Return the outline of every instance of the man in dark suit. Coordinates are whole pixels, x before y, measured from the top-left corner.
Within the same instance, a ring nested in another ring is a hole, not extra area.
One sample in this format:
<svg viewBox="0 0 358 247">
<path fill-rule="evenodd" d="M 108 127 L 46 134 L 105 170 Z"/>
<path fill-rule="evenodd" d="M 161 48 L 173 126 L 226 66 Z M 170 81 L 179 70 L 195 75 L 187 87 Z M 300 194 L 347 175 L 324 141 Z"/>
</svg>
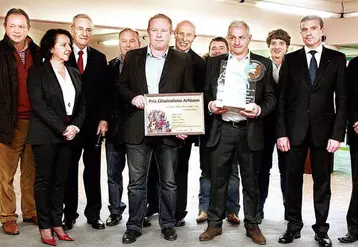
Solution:
<svg viewBox="0 0 358 247">
<path fill-rule="evenodd" d="M 330 183 L 331 163 L 331 154 L 339 149 L 341 143 L 344 139 L 346 123 L 347 100 L 345 80 L 345 72 L 346 62 L 344 54 L 324 47 L 321 42 L 324 31 L 323 20 L 317 16 L 306 16 L 301 20 L 300 25 L 302 39 L 305 45 L 302 49 L 286 55 L 281 68 L 278 86 L 279 92 L 277 130 L 277 147 L 282 151 L 287 153 L 287 157 L 285 209 L 285 218 L 288 222 L 287 230 L 279 239 L 279 243 L 289 243 L 300 236 L 300 232 L 303 226 L 301 211 L 302 207 L 302 189 L 304 166 L 309 147 L 314 185 L 314 203 L 316 222 L 312 227 L 315 233 L 315 238 L 319 246 L 327 247 L 332 245 L 331 241 L 327 234 L 329 227 L 327 220 L 331 195 Z"/>
<path fill-rule="evenodd" d="M 169 48 L 169 43 L 172 32 L 172 23 L 170 18 L 163 14 L 158 14 L 149 19 L 147 31 L 149 38 L 149 46 L 128 52 L 124 64 L 118 85 L 118 91 L 121 97 L 125 101 L 127 109 L 127 115 L 124 125 L 123 137 L 126 144 L 129 174 L 128 194 L 129 198 L 129 218 L 127 224 L 127 229 L 121 241 L 126 244 L 133 243 L 141 234 L 143 222 L 146 212 L 146 181 L 150 161 L 152 156 L 156 159 L 160 181 L 160 195 L 159 218 L 163 235 L 166 240 L 173 241 L 177 239 L 175 228 L 175 218 L 176 192 L 175 175 L 179 146 L 187 136 L 182 135 L 162 137 L 145 137 L 144 132 L 144 109 L 145 101 L 144 94 L 173 93 L 189 92 L 193 91 L 192 80 L 192 68 L 190 56 L 186 54 Z"/>
<path fill-rule="evenodd" d="M 346 218 L 347 222 L 348 233 L 343 237 L 339 238 L 340 243 L 352 243 L 358 240 L 358 80 L 358 57 L 357 57 L 349 61 L 347 72 L 347 77 L 349 97 L 349 104 L 348 108 L 349 110 L 347 131 L 347 135 L 348 143 L 350 147 L 351 166 L 352 180 L 352 191 L 350 203 L 347 214 Z"/>
<path fill-rule="evenodd" d="M 107 78 L 107 63 L 105 55 L 93 48 L 88 46 L 92 36 L 93 26 L 91 19 L 85 14 L 78 14 L 73 19 L 72 29 L 73 41 L 73 52 L 68 63 L 69 65 L 79 69 L 82 76 L 83 89 L 85 93 L 86 107 L 86 117 L 74 150 L 73 161 L 69 170 L 68 178 L 66 184 L 64 205 L 65 203 L 63 227 L 68 230 L 72 228 L 78 215 L 77 211 L 78 203 L 78 164 L 83 150 L 84 173 L 83 175 L 85 191 L 87 199 L 87 204 L 84 213 L 88 222 L 95 229 L 104 229 L 106 225 L 100 220 L 101 200 L 100 173 L 101 157 L 101 152 L 100 148 L 95 148 L 100 133 L 104 137 L 108 128 L 107 120 L 109 115 L 108 110 L 107 96 L 109 92 Z"/>
<path fill-rule="evenodd" d="M 122 200 L 123 188 L 123 178 L 122 173 L 126 163 L 125 154 L 126 154 L 125 147 L 122 138 L 123 126 L 125 115 L 125 107 L 115 89 L 115 83 L 117 82 L 123 67 L 123 62 L 128 51 L 139 48 L 141 44 L 138 31 L 129 28 L 125 28 L 119 32 L 119 43 L 120 55 L 109 62 L 109 75 L 110 91 L 108 96 L 110 99 L 110 117 L 108 123 L 109 127 L 106 139 L 106 144 L 105 146 L 106 150 L 108 185 L 109 201 L 110 205 L 108 206 L 110 214 L 106 222 L 106 226 L 117 226 L 122 218 L 122 214 L 126 207 Z"/>
<path fill-rule="evenodd" d="M 271 83 L 272 77 L 272 62 L 268 59 L 249 52 L 248 46 L 252 37 L 248 25 L 243 21 L 234 21 L 229 25 L 227 37 L 231 53 L 211 58 L 208 61 L 205 94 L 206 103 L 210 112 L 213 116 L 212 124 L 207 145 L 210 149 L 211 189 L 211 195 L 208 213 L 208 228 L 198 237 L 202 241 L 212 240 L 216 236 L 222 234 L 222 221 L 225 217 L 229 176 L 232 170 L 232 163 L 236 156 L 240 167 L 240 172 L 242 180 L 246 235 L 258 244 L 265 244 L 266 240 L 258 226 L 261 222 L 259 207 L 259 194 L 257 176 L 261 158 L 261 152 L 264 146 L 263 133 L 263 123 L 262 119 L 275 109 L 276 99 Z M 255 95 L 255 101 L 245 105 L 246 100 L 247 86 L 251 72 L 257 76 Z M 226 105 L 240 107 L 235 111 L 226 109 Z"/>
<path fill-rule="evenodd" d="M 189 21 L 185 20 L 177 24 L 174 32 L 175 42 L 175 48 L 176 50 L 188 53 L 191 57 L 193 74 L 193 85 L 196 92 L 204 92 L 206 66 L 206 62 L 196 53 L 192 50 L 191 46 L 196 37 L 195 26 Z M 187 213 L 186 209 L 187 203 L 188 175 L 189 160 L 191 152 L 192 144 L 194 143 L 198 144 L 198 136 L 189 136 L 184 142 L 179 149 L 178 164 L 176 174 L 177 194 L 175 218 L 176 218 L 176 226 L 185 226 L 185 221 L 184 219 Z"/>
</svg>

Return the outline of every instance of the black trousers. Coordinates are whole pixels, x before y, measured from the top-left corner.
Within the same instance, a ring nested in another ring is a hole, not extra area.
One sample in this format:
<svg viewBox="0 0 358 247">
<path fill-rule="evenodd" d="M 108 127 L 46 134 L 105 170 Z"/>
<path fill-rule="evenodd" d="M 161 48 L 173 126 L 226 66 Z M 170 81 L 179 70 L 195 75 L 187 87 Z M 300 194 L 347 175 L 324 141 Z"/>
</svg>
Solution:
<svg viewBox="0 0 358 247">
<path fill-rule="evenodd" d="M 36 209 L 38 218 L 39 228 L 42 229 L 47 229 L 53 227 L 61 226 L 61 221 L 63 213 L 63 205 L 65 184 L 71 160 L 71 150 L 68 143 L 62 143 L 60 144 L 32 145 L 32 149 L 34 154 L 35 164 L 35 181 L 34 185 Z"/>
<path fill-rule="evenodd" d="M 310 155 L 312 172 L 312 176 L 314 184 L 313 188 L 314 198 L 314 208 L 316 219 L 316 223 L 312 227 L 316 234 L 326 234 L 329 229 L 329 225 L 326 221 L 328 216 L 331 196 L 331 189 L 330 185 L 331 181 L 331 163 L 332 155 L 326 151 L 326 147 L 316 147 L 312 141 L 309 132 L 301 145 L 297 146 L 291 145 L 291 150 L 287 152 L 287 161 L 289 165 L 287 167 L 285 206 L 285 218 L 288 222 L 287 228 L 294 231 L 299 231 L 303 228 L 302 213 L 302 193 L 303 177 L 305 162 L 308 150 L 310 147 Z"/>
<path fill-rule="evenodd" d="M 357 134 L 353 133 L 352 133 L 350 145 L 351 164 L 352 180 L 352 191 L 350 203 L 346 219 L 347 220 L 348 230 L 349 233 L 357 235 L 358 233 L 358 138 Z"/>
<path fill-rule="evenodd" d="M 269 187 L 270 179 L 270 171 L 272 167 L 273 163 L 273 154 L 276 142 L 276 136 L 275 132 L 271 129 L 265 130 L 264 149 L 262 153 L 262 160 L 259 171 L 259 175 L 258 180 L 260 195 L 260 210 L 263 211 L 265 202 L 268 196 Z M 286 183 L 286 165 L 287 165 L 285 161 L 286 157 L 286 153 L 282 152 L 277 149 L 278 157 L 278 164 L 280 175 L 280 182 L 281 190 L 283 198 L 283 202 L 285 201 L 284 197 L 285 193 Z"/>
<path fill-rule="evenodd" d="M 232 164 L 236 152 L 237 156 L 242 180 L 243 192 L 243 202 L 245 219 L 244 220 L 246 229 L 261 223 L 261 218 L 259 208 L 259 193 L 257 177 L 261 159 L 261 151 L 251 151 L 248 146 L 247 139 L 247 129 L 246 125 L 234 127 L 227 123 L 223 122 L 222 125 L 221 136 L 216 146 L 211 150 L 210 157 L 211 181 L 211 192 L 210 203 L 208 213 L 208 222 L 209 226 L 222 227 L 222 221 L 226 216 L 226 208 L 228 184 L 232 169 Z"/>
<path fill-rule="evenodd" d="M 99 218 L 102 205 L 101 197 L 100 176 L 101 168 L 100 166 L 101 150 L 95 148 L 96 140 L 96 135 L 89 136 L 88 133 L 80 133 L 78 139 L 72 144 L 73 154 L 67 182 L 66 180 L 65 199 L 64 203 L 65 205 L 64 212 L 65 218 L 71 220 L 75 219 L 79 216 L 77 212 L 78 204 L 78 172 L 79 162 L 83 149 L 83 160 L 84 166 L 83 179 L 87 202 L 84 213 L 88 220 Z"/>
</svg>

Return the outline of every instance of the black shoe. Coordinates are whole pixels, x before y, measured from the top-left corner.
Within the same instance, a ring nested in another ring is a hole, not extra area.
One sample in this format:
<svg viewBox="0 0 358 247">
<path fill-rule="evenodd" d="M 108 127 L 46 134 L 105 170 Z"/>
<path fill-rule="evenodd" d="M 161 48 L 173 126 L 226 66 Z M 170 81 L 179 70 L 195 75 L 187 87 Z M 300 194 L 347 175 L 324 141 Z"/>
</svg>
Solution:
<svg viewBox="0 0 358 247">
<path fill-rule="evenodd" d="M 105 229 L 105 225 L 101 220 L 100 218 L 94 218 L 90 220 L 89 218 L 87 221 L 87 223 L 92 225 L 92 228 L 98 230 L 100 230 Z"/>
<path fill-rule="evenodd" d="M 354 234 L 348 233 L 343 237 L 337 239 L 342 243 L 352 243 L 358 240 L 358 234 Z"/>
<path fill-rule="evenodd" d="M 332 245 L 332 243 L 330 239 L 327 234 L 321 235 L 316 234 L 315 236 L 315 240 L 318 242 L 318 246 L 321 247 L 331 247 Z"/>
<path fill-rule="evenodd" d="M 285 244 L 292 243 L 294 239 L 297 239 L 301 237 L 300 231 L 294 231 L 288 230 L 279 238 L 278 242 L 282 244 Z"/>
<path fill-rule="evenodd" d="M 177 227 L 181 227 L 185 225 L 185 219 L 183 218 L 177 221 L 176 222 L 175 226 Z"/>
<path fill-rule="evenodd" d="M 129 244 L 135 242 L 137 238 L 141 236 L 141 232 L 137 232 L 139 231 L 129 229 L 128 231 L 127 229 L 122 238 L 122 243 L 127 244 Z"/>
<path fill-rule="evenodd" d="M 177 234 L 174 227 L 167 227 L 161 230 L 161 231 L 164 236 L 164 240 L 165 239 L 169 241 L 175 241 L 177 238 Z"/>
<path fill-rule="evenodd" d="M 150 227 L 151 225 L 151 223 L 148 217 L 145 217 L 143 223 L 143 227 Z"/>
<path fill-rule="evenodd" d="M 116 214 L 109 214 L 111 215 L 107 218 L 106 223 L 107 226 L 113 226 L 118 225 L 122 218 L 122 215 Z"/>
<path fill-rule="evenodd" d="M 62 228 L 66 231 L 70 230 L 74 227 L 73 226 L 76 222 L 76 220 L 72 220 L 65 218 L 64 219 L 62 222 Z"/>
</svg>

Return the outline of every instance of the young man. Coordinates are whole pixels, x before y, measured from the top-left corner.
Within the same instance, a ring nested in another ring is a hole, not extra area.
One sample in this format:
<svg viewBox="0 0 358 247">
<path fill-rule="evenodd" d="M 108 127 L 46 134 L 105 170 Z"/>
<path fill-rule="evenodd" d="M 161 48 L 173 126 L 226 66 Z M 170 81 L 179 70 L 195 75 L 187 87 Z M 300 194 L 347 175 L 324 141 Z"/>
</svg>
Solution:
<svg viewBox="0 0 358 247">
<path fill-rule="evenodd" d="M 263 157 L 259 172 L 259 177 L 258 179 L 260 195 L 260 206 L 261 218 L 264 218 L 264 205 L 267 198 L 269 189 L 270 173 L 272 166 L 274 147 L 276 143 L 276 134 L 275 130 L 277 115 L 275 111 L 268 116 L 264 118 L 264 126 L 265 146 L 263 152 Z M 287 32 L 281 29 L 277 29 L 270 32 L 267 37 L 266 42 L 271 54 L 270 58 L 272 61 L 272 70 L 274 82 L 273 87 L 277 94 L 277 85 L 279 77 L 279 72 L 285 55 L 287 51 L 290 44 L 290 37 Z M 286 165 L 284 161 L 284 153 L 278 150 L 278 163 L 280 174 L 282 196 L 284 202 L 285 188 L 286 184 L 285 182 L 286 180 L 285 175 Z"/>
<path fill-rule="evenodd" d="M 37 224 L 37 220 L 34 197 L 34 186 L 35 168 L 31 145 L 25 143 L 28 131 L 31 108 L 27 91 L 27 73 L 29 68 L 34 64 L 40 64 L 41 60 L 38 47 L 28 35 L 31 26 L 29 17 L 24 10 L 13 8 L 7 12 L 4 25 L 5 31 L 4 39 L 0 41 L 0 59 L 1 63 L 0 76 L 0 99 L 0 108 L 3 114 L 0 114 L 0 199 L 0 218 L 3 230 L 5 234 L 15 235 L 19 234 L 19 229 L 16 221 L 18 217 L 16 213 L 16 197 L 13 184 L 16 171 L 20 160 L 21 179 L 20 185 L 21 193 L 21 209 L 24 222 L 32 222 Z"/>
</svg>

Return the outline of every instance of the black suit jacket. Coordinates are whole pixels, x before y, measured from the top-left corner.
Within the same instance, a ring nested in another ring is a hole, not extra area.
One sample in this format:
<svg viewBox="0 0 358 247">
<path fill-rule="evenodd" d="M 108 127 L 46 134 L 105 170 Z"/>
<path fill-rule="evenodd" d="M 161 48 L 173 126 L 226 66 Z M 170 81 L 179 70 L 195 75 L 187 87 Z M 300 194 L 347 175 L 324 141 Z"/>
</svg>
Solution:
<svg viewBox="0 0 358 247">
<path fill-rule="evenodd" d="M 261 107 L 261 112 L 258 118 L 251 119 L 247 119 L 247 140 L 249 148 L 253 151 L 257 151 L 264 148 L 263 122 L 262 118 L 266 116 L 274 110 L 276 103 L 276 99 L 273 87 L 272 86 L 272 61 L 256 54 L 250 53 L 250 59 L 260 61 L 267 68 L 264 77 L 256 83 L 255 99 L 255 103 Z M 207 106 L 210 101 L 216 100 L 217 88 L 217 81 L 220 73 L 221 61 L 224 60 L 228 60 L 228 54 L 224 54 L 216 57 L 209 58 L 207 68 L 207 72 L 205 94 L 205 103 Z M 207 144 L 208 147 L 214 147 L 219 141 L 221 134 L 222 116 L 220 115 L 212 114 L 212 122 L 209 137 Z"/>
<path fill-rule="evenodd" d="M 108 121 L 108 131 L 106 135 L 107 139 L 109 139 L 112 143 L 117 144 L 123 144 L 123 128 L 125 116 L 125 104 L 120 97 L 116 89 L 115 85 L 119 79 L 120 71 L 120 66 L 121 62 L 117 57 L 108 62 L 109 81 L 109 88 L 110 90 L 108 96 L 109 106 L 109 113 L 110 113 Z"/>
<path fill-rule="evenodd" d="M 85 116 L 85 99 L 81 84 L 81 78 L 78 70 L 67 66 L 67 68 L 76 92 L 72 116 L 70 122 L 66 122 L 66 113 L 65 104 L 63 98 L 63 93 L 55 73 L 50 62 L 47 59 L 42 65 L 32 66 L 29 70 L 27 84 L 29 97 L 32 109 L 32 114 L 30 120 L 29 131 L 27 141 L 32 144 L 38 145 L 67 142 L 65 138 L 62 134 L 68 125 L 74 125 L 81 129 Z"/>
<path fill-rule="evenodd" d="M 117 87 L 119 94 L 126 104 L 127 113 L 124 125 L 124 131 L 123 138 L 126 143 L 133 144 L 140 144 L 144 139 L 144 111 L 130 104 L 134 96 L 148 94 L 148 86 L 146 80 L 145 67 L 147 55 L 147 47 L 138 49 L 134 50 L 127 53 Z M 177 51 L 169 48 L 162 72 L 159 84 L 159 93 L 173 93 L 192 92 L 194 91 L 192 83 L 192 63 L 189 55 L 185 53 Z M 180 145 L 180 140 L 175 137 L 162 137 L 163 142 L 168 145 Z"/>
<path fill-rule="evenodd" d="M 346 63 L 345 54 L 323 47 L 321 58 L 314 87 L 313 88 L 310 79 L 306 56 L 304 48 L 286 55 L 280 71 L 279 86 L 278 116 L 277 127 L 277 137 L 288 137 L 291 145 L 300 145 L 306 137 L 308 130 L 311 134 L 311 138 L 314 144 L 319 147 L 326 147 L 329 138 L 340 142 L 344 140 L 345 131 L 347 116 L 347 97 L 345 72 L 346 68 Z"/>
<path fill-rule="evenodd" d="M 347 70 L 347 80 L 348 84 L 349 100 L 349 105 L 348 109 L 349 109 L 348 119 L 347 134 L 347 140 L 348 144 L 352 144 L 352 139 L 357 136 L 353 128 L 354 123 L 358 121 L 358 57 L 356 57 L 349 62 Z"/>
<path fill-rule="evenodd" d="M 86 67 L 82 75 L 83 90 L 85 94 L 86 102 L 86 117 L 83 128 L 81 134 L 95 139 L 98 125 L 101 120 L 108 120 L 110 114 L 108 94 L 109 94 L 108 71 L 107 63 L 105 55 L 97 50 L 91 47 L 87 47 L 88 54 Z M 68 64 L 69 65 L 77 69 L 78 69 L 77 63 L 75 57 L 72 52 Z"/>
</svg>

